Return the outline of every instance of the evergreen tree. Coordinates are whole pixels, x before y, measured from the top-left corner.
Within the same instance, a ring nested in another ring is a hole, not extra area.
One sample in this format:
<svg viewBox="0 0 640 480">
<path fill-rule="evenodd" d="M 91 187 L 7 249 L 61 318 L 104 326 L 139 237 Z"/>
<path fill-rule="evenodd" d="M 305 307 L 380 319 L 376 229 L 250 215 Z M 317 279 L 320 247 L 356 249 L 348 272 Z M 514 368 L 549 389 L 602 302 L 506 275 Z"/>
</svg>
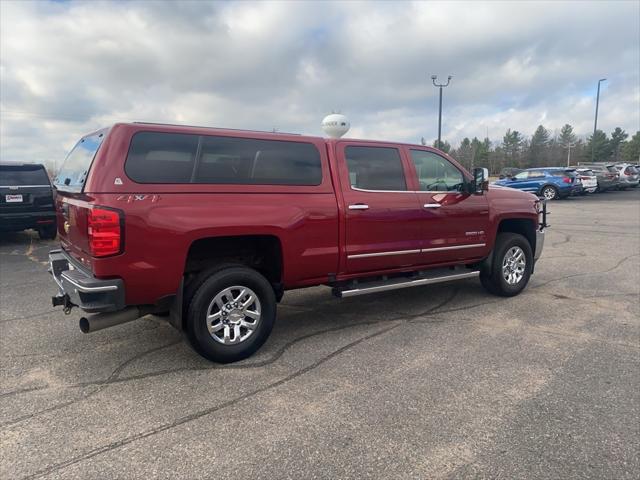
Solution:
<svg viewBox="0 0 640 480">
<path fill-rule="evenodd" d="M 619 162 L 621 157 L 621 150 L 623 145 L 628 137 L 627 133 L 618 126 L 611 134 L 610 146 L 612 157 L 615 162 Z"/>
<path fill-rule="evenodd" d="M 503 138 L 502 147 L 505 156 L 505 160 L 509 162 L 509 166 L 522 166 L 520 155 L 524 143 L 524 139 L 521 133 L 515 130 L 508 129 Z"/>
<path fill-rule="evenodd" d="M 451 145 L 448 141 L 442 140 L 441 141 L 441 145 L 442 146 L 438 147 L 438 143 L 437 139 L 433 142 L 432 146 L 435 148 L 438 148 L 442 151 L 446 153 L 450 153 L 452 149 Z"/>
<path fill-rule="evenodd" d="M 465 168 L 470 169 L 473 157 L 473 153 L 471 145 L 469 138 L 465 137 L 462 141 L 457 151 L 457 159 Z"/>
<path fill-rule="evenodd" d="M 561 128 L 560 135 L 558 138 L 558 142 L 564 147 L 569 147 L 567 146 L 576 142 L 576 136 L 573 132 L 573 128 L 570 124 L 566 124 Z"/>
<path fill-rule="evenodd" d="M 489 148 L 485 142 L 480 140 L 476 137 L 474 137 L 471 142 L 471 147 L 473 152 L 472 163 L 471 167 L 475 168 L 479 167 L 488 168 L 488 158 Z"/>
<path fill-rule="evenodd" d="M 632 137 L 630 141 L 626 142 L 625 143 L 622 149 L 622 155 L 621 155 L 623 162 L 636 164 L 640 163 L 640 131 L 637 131 Z"/>
<path fill-rule="evenodd" d="M 539 125 L 531 138 L 529 149 L 529 166 L 545 166 L 548 155 L 547 149 L 550 141 L 550 132 L 541 125 Z"/>
<path fill-rule="evenodd" d="M 611 150 L 610 141 L 607 136 L 606 133 L 601 130 L 596 130 L 595 134 L 588 137 L 587 149 L 589 154 L 594 151 L 593 156 L 594 161 L 599 162 L 603 162 L 608 160 L 611 155 Z"/>
</svg>

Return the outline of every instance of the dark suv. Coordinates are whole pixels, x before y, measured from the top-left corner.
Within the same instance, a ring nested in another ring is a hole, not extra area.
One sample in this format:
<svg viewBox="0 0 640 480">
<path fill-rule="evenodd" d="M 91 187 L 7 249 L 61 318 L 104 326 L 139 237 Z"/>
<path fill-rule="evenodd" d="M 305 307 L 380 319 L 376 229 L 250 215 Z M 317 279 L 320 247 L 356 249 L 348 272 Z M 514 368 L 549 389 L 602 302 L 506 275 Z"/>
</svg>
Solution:
<svg viewBox="0 0 640 480">
<path fill-rule="evenodd" d="M 56 220 L 52 187 L 44 165 L 38 164 L 0 163 L 0 231 L 19 231 L 31 228 L 36 229 L 41 239 L 54 239 L 57 233 Z"/>
</svg>

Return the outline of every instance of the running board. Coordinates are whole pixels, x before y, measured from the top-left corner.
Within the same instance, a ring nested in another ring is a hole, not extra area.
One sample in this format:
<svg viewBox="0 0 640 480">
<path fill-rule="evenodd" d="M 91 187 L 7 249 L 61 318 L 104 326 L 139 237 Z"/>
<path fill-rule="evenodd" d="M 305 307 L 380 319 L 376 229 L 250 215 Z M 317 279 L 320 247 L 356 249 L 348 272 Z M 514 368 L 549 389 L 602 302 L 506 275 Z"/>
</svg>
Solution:
<svg viewBox="0 0 640 480">
<path fill-rule="evenodd" d="M 393 290 L 411 287 L 433 284 L 479 277 L 479 271 L 469 271 L 460 273 L 460 271 L 447 271 L 440 270 L 432 272 L 426 272 L 418 278 L 414 277 L 412 279 L 400 278 L 396 278 L 383 281 L 373 281 L 360 284 L 355 284 L 347 285 L 343 288 L 337 287 L 333 288 L 333 294 L 338 297 L 343 298 L 366 294 Z"/>
</svg>

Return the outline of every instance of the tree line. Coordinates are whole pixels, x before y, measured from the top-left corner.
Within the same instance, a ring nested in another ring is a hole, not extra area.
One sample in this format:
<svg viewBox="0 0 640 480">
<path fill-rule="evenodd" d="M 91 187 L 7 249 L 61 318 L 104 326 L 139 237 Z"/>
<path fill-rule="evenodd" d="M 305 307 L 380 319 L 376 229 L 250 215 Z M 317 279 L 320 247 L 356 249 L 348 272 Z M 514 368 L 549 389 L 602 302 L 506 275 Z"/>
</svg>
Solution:
<svg viewBox="0 0 640 480">
<path fill-rule="evenodd" d="M 541 124 L 530 138 L 515 130 L 508 129 L 500 143 L 494 143 L 488 137 L 481 140 L 476 137 L 472 139 L 464 138 L 457 148 L 443 140 L 440 149 L 451 155 L 468 169 L 479 167 L 488 168 L 491 174 L 498 174 L 502 168 L 509 167 L 523 168 L 576 165 L 580 162 L 589 162 L 593 161 L 618 163 L 623 162 L 636 164 L 640 162 L 640 130 L 629 139 L 629 134 L 618 126 L 609 136 L 603 130 L 596 130 L 595 135 L 590 135 L 585 141 L 577 137 L 571 125 L 565 124 L 555 136 Z M 433 144 L 437 149 L 437 139 Z M 422 143 L 426 144 L 423 137 Z"/>
</svg>

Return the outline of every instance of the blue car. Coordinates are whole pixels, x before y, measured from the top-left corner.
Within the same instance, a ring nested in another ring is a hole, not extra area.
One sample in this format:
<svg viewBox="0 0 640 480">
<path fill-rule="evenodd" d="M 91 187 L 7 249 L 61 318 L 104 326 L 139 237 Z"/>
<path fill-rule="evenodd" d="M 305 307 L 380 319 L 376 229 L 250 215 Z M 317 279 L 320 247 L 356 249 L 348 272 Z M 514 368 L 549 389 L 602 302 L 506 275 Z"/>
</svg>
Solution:
<svg viewBox="0 0 640 480">
<path fill-rule="evenodd" d="M 544 168 L 533 168 L 525 170 L 511 177 L 498 180 L 493 184 L 527 191 L 535 194 L 548 200 L 558 199 L 581 193 L 582 187 L 580 180 L 574 170 L 560 167 L 546 167 Z"/>
</svg>

